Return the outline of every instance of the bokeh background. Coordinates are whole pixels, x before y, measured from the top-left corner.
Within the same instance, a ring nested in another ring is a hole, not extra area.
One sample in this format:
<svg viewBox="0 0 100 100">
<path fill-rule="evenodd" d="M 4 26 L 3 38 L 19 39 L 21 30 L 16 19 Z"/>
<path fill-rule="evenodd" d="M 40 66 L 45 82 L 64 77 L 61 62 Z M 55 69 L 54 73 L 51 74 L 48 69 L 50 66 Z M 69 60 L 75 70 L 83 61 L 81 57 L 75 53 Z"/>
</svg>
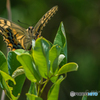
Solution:
<svg viewBox="0 0 100 100">
<path fill-rule="evenodd" d="M 28 28 L 28 25 L 25 25 L 20 23 L 19 24 L 17 20 L 21 20 L 20 21 L 34 26 L 41 17 L 51 8 L 56 5 L 58 5 L 59 9 L 56 15 L 52 18 L 51 19 L 43 30 L 42 35 L 43 36 L 47 39 L 53 42 L 55 36 L 57 32 L 57 30 L 61 21 L 63 21 L 66 33 L 67 40 L 68 44 L 68 62 L 75 62 L 79 65 L 79 69 L 75 72 L 71 72 L 67 74 L 67 77 L 61 84 L 59 96 L 59 100 L 81 100 L 81 96 L 70 97 L 70 92 L 73 91 L 78 92 L 82 92 L 89 91 L 87 92 L 96 91 L 100 91 L 100 0 L 11 0 L 11 4 L 12 20 L 14 22 L 25 28 Z M 0 0 L 0 17 L 7 18 L 8 18 L 6 6 L 6 0 Z M 0 34 L 0 50 L 6 55 L 7 55 L 6 50 L 7 50 L 6 45 L 3 40 L 2 36 Z M 87 100 L 100 100 L 100 92 L 97 97 L 93 96 L 92 97 L 88 97 Z M 24 96 L 22 92 L 22 95 L 19 100 L 25 100 L 25 94 Z M 24 83 L 28 85 L 28 82 Z"/>
</svg>

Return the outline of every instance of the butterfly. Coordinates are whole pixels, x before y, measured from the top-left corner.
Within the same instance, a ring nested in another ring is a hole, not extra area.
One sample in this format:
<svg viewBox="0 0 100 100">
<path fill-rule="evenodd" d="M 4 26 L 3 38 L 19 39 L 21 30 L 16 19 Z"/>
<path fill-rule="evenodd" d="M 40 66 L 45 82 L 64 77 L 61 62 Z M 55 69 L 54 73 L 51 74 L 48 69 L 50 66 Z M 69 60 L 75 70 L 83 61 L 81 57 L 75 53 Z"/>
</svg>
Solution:
<svg viewBox="0 0 100 100">
<path fill-rule="evenodd" d="M 35 26 L 36 27 L 31 26 L 27 29 L 24 28 L 6 19 L 0 17 L 0 33 L 2 34 L 3 38 L 3 40 L 7 43 L 7 47 L 8 47 L 13 51 L 17 49 L 24 49 L 26 50 L 31 48 L 31 45 L 32 39 L 36 39 L 35 40 L 42 35 L 41 34 L 41 33 L 46 24 L 51 17 L 55 14 L 58 9 L 58 6 L 55 6 L 51 8 L 48 12 L 44 14 L 40 20 L 39 20 Z"/>
</svg>

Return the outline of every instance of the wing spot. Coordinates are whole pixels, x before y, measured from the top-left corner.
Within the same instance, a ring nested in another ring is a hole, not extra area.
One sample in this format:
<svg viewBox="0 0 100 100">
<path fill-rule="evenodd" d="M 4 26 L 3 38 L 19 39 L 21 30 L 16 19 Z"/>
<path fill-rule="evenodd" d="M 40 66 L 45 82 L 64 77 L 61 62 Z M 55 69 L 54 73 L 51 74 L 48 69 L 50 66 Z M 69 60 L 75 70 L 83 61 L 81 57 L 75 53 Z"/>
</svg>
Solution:
<svg viewBox="0 0 100 100">
<path fill-rule="evenodd" d="M 7 24 L 6 26 L 2 27 L 6 29 L 7 28 L 8 28 Z"/>
<path fill-rule="evenodd" d="M 1 24 L 0 22 L 0 26 L 3 27 L 4 25 L 5 24 Z"/>
<path fill-rule="evenodd" d="M 7 25 L 10 26 L 11 26 L 11 24 L 8 20 L 7 22 Z"/>
<path fill-rule="evenodd" d="M 4 21 L 5 20 L 0 20 L 0 24 L 5 24 Z"/>
</svg>

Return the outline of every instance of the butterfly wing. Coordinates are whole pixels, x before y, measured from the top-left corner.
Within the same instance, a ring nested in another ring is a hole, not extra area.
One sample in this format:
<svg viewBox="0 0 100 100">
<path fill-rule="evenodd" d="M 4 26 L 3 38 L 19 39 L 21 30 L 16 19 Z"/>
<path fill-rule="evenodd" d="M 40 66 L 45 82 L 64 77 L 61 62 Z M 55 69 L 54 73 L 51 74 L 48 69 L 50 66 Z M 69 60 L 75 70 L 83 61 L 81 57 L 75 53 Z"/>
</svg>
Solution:
<svg viewBox="0 0 100 100">
<path fill-rule="evenodd" d="M 22 49 L 20 48 L 26 49 L 25 45 L 26 39 L 26 34 L 25 36 L 26 32 L 26 29 L 25 29 L 14 23 L 6 19 L 2 18 L 0 18 L 0 32 L 3 36 L 4 41 L 6 42 L 8 47 L 12 50 L 17 49 Z"/>
<path fill-rule="evenodd" d="M 3 36 L 4 41 L 6 42 L 8 47 L 10 47 L 11 50 L 19 49 L 23 48 L 21 49 L 26 49 L 30 48 L 32 39 L 32 36 L 29 35 L 29 31 L 30 30 L 26 31 L 27 30 L 14 23 L 6 19 L 2 18 L 0 18 L 0 32 Z M 55 13 L 58 9 L 58 6 L 55 6 L 49 10 L 38 22 L 35 26 L 33 31 L 32 32 L 33 38 L 34 36 L 36 40 L 41 34 L 41 32 L 43 28 L 48 21 Z"/>
<path fill-rule="evenodd" d="M 58 6 L 55 6 L 52 8 L 45 14 L 43 16 L 38 22 L 35 26 L 34 28 L 33 35 L 34 36 L 35 35 L 36 36 L 40 35 L 39 36 L 41 35 L 41 30 L 42 32 L 43 27 L 45 27 L 45 26 L 48 21 L 48 19 L 49 21 L 52 16 L 53 18 L 53 16 L 56 12 L 58 10 Z"/>
</svg>

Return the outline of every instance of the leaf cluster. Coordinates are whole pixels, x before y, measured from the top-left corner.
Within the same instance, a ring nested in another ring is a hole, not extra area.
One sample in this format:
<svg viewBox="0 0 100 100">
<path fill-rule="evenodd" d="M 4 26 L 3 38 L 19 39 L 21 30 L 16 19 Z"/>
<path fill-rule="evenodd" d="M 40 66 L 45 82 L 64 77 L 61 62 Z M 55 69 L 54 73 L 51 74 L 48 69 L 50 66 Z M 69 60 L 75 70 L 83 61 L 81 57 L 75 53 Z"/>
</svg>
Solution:
<svg viewBox="0 0 100 100">
<path fill-rule="evenodd" d="M 26 76 L 31 82 L 30 88 L 28 92 L 27 94 L 26 92 L 27 98 L 27 100 L 44 100 L 41 98 L 41 94 L 42 94 L 45 87 L 50 80 L 53 84 L 48 92 L 47 100 L 58 100 L 58 99 L 60 84 L 66 77 L 67 76 L 67 72 L 76 71 L 78 68 L 78 66 L 75 62 L 67 63 L 67 42 L 64 27 L 62 21 L 61 23 L 56 36 L 53 44 L 49 41 L 42 37 L 38 38 L 35 42 L 35 40 L 32 40 L 32 49 L 29 51 L 24 50 L 22 49 L 18 49 L 14 51 L 10 51 L 8 54 L 7 59 L 6 58 L 2 52 L 0 52 L 0 84 L 1 88 L 5 90 L 6 95 L 12 100 L 16 100 L 19 98 Z"/>
</svg>

